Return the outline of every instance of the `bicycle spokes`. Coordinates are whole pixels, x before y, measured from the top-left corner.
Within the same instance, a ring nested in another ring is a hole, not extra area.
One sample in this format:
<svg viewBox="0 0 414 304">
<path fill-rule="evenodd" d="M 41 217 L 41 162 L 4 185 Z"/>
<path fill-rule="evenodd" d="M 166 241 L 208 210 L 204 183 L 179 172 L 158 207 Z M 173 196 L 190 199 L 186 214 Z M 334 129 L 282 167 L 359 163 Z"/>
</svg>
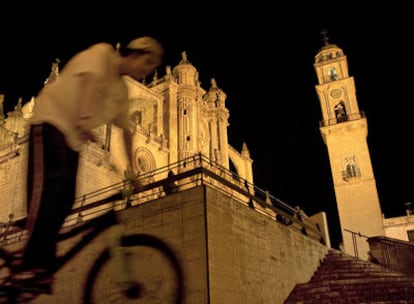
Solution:
<svg viewBox="0 0 414 304">
<path fill-rule="evenodd" d="M 154 237 L 146 235 L 136 235 L 126 237 L 129 241 L 123 243 L 124 248 L 129 267 L 129 273 L 130 281 L 120 285 L 119 282 L 114 282 L 113 274 L 116 273 L 115 267 L 116 263 L 111 259 L 108 251 L 105 251 L 96 262 L 89 276 L 87 285 L 85 291 L 85 303 L 91 304 L 102 303 L 106 301 L 109 303 L 144 303 L 149 304 L 153 303 L 174 304 L 182 303 L 183 291 L 183 277 L 180 266 L 173 252 L 160 240 Z M 125 288 L 120 288 L 120 286 L 128 286 Z"/>
</svg>

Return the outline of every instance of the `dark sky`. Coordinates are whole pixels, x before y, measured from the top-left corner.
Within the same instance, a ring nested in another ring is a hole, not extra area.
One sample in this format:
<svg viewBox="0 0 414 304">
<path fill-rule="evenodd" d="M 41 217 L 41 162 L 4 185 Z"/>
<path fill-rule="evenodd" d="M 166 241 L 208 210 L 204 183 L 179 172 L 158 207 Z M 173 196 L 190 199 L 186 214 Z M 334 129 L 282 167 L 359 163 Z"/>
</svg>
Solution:
<svg viewBox="0 0 414 304">
<path fill-rule="evenodd" d="M 412 136 L 413 126 L 411 90 L 413 86 L 413 18 L 407 1 L 362 6 L 351 2 L 318 1 L 304 5 L 293 1 L 281 4 L 257 1 L 239 4 L 197 2 L 165 5 L 160 3 L 153 7 L 139 3 L 120 1 L 87 9 L 72 2 L 70 6 L 61 1 L 58 7 L 45 7 L 3 8 L 0 23 L 0 93 L 5 94 L 6 110 L 12 108 L 20 97 L 26 102 L 39 91 L 50 70 L 51 63 L 58 57 L 64 64 L 72 55 L 93 43 L 101 41 L 124 43 L 141 35 L 153 35 L 165 45 L 166 53 L 165 64 L 175 66 L 181 58 L 181 52 L 186 50 L 189 61 L 198 69 L 204 89 L 210 88 L 210 79 L 215 78 L 219 87 L 227 94 L 226 106 L 230 110 L 229 143 L 240 151 L 243 141 L 248 145 L 253 161 L 255 184 L 292 206 L 300 205 L 309 215 L 323 210 L 328 213 L 333 246 L 337 247 L 339 226 L 327 151 L 319 131 L 319 121 L 322 116 L 315 88 L 317 81 L 313 65 L 315 56 L 322 45 L 321 31 L 326 28 L 330 41 L 343 49 L 348 58 L 350 76 L 354 76 L 359 107 L 368 117 L 368 142 L 383 213 L 386 218 L 405 214 L 404 202 L 414 201 L 414 168 Z"/>
</svg>

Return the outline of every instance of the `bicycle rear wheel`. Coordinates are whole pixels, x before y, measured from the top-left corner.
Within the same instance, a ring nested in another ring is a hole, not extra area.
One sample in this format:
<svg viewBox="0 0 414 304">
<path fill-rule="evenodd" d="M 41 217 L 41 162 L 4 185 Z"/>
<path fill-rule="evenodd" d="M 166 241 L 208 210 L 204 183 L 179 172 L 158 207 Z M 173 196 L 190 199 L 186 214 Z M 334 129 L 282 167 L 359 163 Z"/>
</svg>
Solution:
<svg viewBox="0 0 414 304">
<path fill-rule="evenodd" d="M 174 251 L 162 240 L 154 236 L 146 234 L 135 234 L 123 237 L 122 244 L 128 259 L 129 270 L 132 274 L 132 280 L 127 288 L 121 286 L 112 280 L 113 274 L 113 262 L 110 258 L 109 249 L 104 250 L 95 262 L 88 275 L 83 297 L 85 304 L 118 303 L 143 303 L 150 304 L 154 303 L 173 304 L 183 304 L 184 280 L 183 271 Z"/>
</svg>

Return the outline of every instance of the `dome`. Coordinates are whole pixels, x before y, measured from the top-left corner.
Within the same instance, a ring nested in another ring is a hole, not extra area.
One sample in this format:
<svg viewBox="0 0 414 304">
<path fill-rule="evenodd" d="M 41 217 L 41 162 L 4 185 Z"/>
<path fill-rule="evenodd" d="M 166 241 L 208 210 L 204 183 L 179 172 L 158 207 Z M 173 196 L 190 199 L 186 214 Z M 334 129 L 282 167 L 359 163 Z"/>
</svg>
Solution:
<svg viewBox="0 0 414 304">
<path fill-rule="evenodd" d="M 315 57 L 315 62 L 319 62 L 333 59 L 344 56 L 343 50 L 336 45 L 328 43 L 321 47 L 319 51 Z"/>
</svg>

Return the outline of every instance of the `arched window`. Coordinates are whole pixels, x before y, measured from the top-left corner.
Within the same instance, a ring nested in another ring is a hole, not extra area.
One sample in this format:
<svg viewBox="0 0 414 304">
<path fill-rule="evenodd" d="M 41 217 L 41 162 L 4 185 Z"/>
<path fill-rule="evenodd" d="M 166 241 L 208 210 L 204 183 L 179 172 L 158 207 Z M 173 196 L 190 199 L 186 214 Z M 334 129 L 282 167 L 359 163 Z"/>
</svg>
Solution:
<svg viewBox="0 0 414 304">
<path fill-rule="evenodd" d="M 328 78 L 330 81 L 334 81 L 338 79 L 338 77 L 337 72 L 335 68 L 330 68 L 328 71 Z"/>
<path fill-rule="evenodd" d="M 356 162 L 355 156 L 350 156 L 345 158 L 345 162 L 346 162 L 344 174 L 343 173 L 344 179 L 348 179 L 361 176 L 360 171 L 360 170 Z"/>
<path fill-rule="evenodd" d="M 344 101 L 340 101 L 339 103 L 335 105 L 334 109 L 335 113 L 335 118 L 336 116 L 337 122 L 347 121 L 347 115 Z"/>
</svg>

